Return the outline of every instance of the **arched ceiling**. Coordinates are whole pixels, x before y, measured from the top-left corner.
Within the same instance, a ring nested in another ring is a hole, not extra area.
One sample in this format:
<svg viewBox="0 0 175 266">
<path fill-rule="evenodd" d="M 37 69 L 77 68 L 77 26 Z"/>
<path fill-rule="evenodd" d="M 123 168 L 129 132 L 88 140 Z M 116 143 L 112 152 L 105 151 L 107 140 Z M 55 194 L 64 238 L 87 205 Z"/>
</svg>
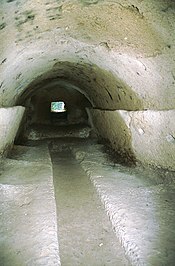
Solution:
<svg viewBox="0 0 175 266">
<path fill-rule="evenodd" d="M 174 35 L 175 27 L 173 22 L 175 17 L 175 10 L 173 1 L 143 1 L 139 0 L 117 1 L 85 1 L 53 0 L 41 1 L 27 0 L 9 1 L 4 0 L 1 4 L 0 14 L 1 18 L 0 31 L 1 44 L 0 51 L 0 106 L 12 106 L 20 103 L 39 89 L 45 86 L 50 86 L 54 82 L 79 91 L 87 97 L 95 108 L 111 110 L 116 109 L 134 110 L 151 109 L 173 109 L 175 105 L 175 62 Z"/>
<path fill-rule="evenodd" d="M 91 103 L 93 107 L 97 108 L 106 109 L 120 109 L 133 110 L 141 108 L 141 102 L 131 89 L 128 86 L 118 79 L 115 78 L 111 73 L 104 70 L 100 68 L 96 65 L 88 63 L 80 62 L 61 61 L 54 64 L 51 70 L 41 75 L 32 82 L 25 90 L 20 96 L 21 100 L 20 101 L 22 104 L 22 98 L 28 97 L 36 91 L 47 86 L 48 88 L 54 85 L 52 83 L 62 84 L 62 86 L 78 90 L 87 97 Z"/>
</svg>

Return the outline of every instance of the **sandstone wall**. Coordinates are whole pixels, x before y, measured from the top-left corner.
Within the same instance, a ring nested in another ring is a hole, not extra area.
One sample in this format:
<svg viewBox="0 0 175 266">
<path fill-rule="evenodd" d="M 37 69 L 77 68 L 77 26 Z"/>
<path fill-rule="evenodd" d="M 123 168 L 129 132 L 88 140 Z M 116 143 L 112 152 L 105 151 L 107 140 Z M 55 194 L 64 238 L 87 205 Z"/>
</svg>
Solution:
<svg viewBox="0 0 175 266">
<path fill-rule="evenodd" d="M 16 135 L 23 116 L 25 108 L 20 106 L 15 106 L 17 107 L 7 108 L 0 108 L 0 157 L 6 154 L 12 146 Z"/>
<path fill-rule="evenodd" d="M 120 110 L 114 111 L 97 110 L 89 109 L 89 114 L 91 118 L 91 123 L 93 127 L 99 136 L 103 138 L 108 140 L 113 148 L 120 154 L 124 157 L 134 159 L 134 158 L 144 164 L 150 164 L 159 167 L 166 168 L 171 170 L 175 170 L 175 125 L 174 120 L 175 114 L 175 110 L 163 111 L 133 111 L 129 112 Z"/>
<path fill-rule="evenodd" d="M 120 0 L 88 0 L 82 1 L 58 0 L 39 1 L 31 0 L 26 1 L 20 0 L 2 1 L 0 5 L 0 58 L 0 107 L 8 107 L 23 104 L 39 91 L 42 97 L 42 89 L 51 89 L 55 83 L 69 90 L 76 90 L 85 96 L 94 109 L 106 110 L 103 115 L 107 119 L 105 123 L 111 130 L 105 133 L 104 122 L 100 122 L 99 115 L 95 119 L 98 130 L 105 138 L 109 138 L 110 143 L 127 156 L 135 157 L 144 162 L 153 163 L 167 167 L 172 167 L 174 157 L 165 163 L 174 151 L 170 144 L 173 140 L 173 135 L 167 132 L 168 137 L 167 146 L 162 144 L 165 140 L 164 135 L 158 133 L 158 128 L 164 130 L 166 125 L 171 132 L 174 125 L 173 118 L 170 123 L 166 122 L 171 112 L 175 107 L 175 39 L 175 2 L 167 0 L 154 1 L 128 0 L 124 1 Z M 135 114 L 155 132 L 154 136 L 146 132 L 140 136 L 134 126 L 128 127 L 124 117 L 121 112 L 110 115 L 105 112 L 114 110 L 141 111 L 132 115 L 135 122 Z M 138 138 L 148 145 L 148 149 L 138 147 Z M 160 138 L 152 144 L 156 136 Z M 155 151 L 152 155 L 147 149 Z M 147 110 L 151 110 L 146 113 L 141 113 Z M 155 124 L 161 124 L 157 128 Z M 119 125 L 123 129 L 119 131 Z M 155 123 L 150 119 L 155 119 Z"/>
<path fill-rule="evenodd" d="M 67 0 L 53 1 L 14 1 L 1 2 L 1 9 L 0 13 L 2 22 L 0 26 L 0 37 L 1 41 L 0 48 L 0 105 L 9 107 L 17 104 L 43 84 L 50 83 L 54 80 L 64 81 L 85 94 L 94 107 L 109 109 L 142 110 L 147 109 L 174 109 L 175 104 L 174 75 L 174 32 L 175 8 L 173 1 L 141 1 L 137 0 L 119 1 L 83 1 L 79 0 L 71 1 Z"/>
</svg>

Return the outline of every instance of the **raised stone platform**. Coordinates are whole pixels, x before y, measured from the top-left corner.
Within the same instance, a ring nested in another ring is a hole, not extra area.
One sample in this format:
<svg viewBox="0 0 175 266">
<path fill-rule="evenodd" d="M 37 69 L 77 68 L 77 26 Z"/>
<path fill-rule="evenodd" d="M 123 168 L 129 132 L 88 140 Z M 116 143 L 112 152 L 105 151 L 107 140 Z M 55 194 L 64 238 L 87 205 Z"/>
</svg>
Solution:
<svg viewBox="0 0 175 266">
<path fill-rule="evenodd" d="M 117 151 L 121 155 L 129 160 L 134 160 L 139 161 L 143 164 L 150 165 L 175 171 L 175 125 L 174 120 L 175 114 L 175 110 L 165 110 L 161 111 L 155 110 L 135 111 L 115 110 L 114 111 L 94 109 L 89 109 L 89 113 L 91 117 L 91 123 L 98 136 L 109 141 L 113 149 Z"/>
<path fill-rule="evenodd" d="M 0 203 L 1 207 L 0 214 L 0 264 L 7 266 L 22 266 L 26 265 L 31 266 L 35 265 L 40 266 L 51 265 L 56 266 L 60 265 L 57 235 L 57 227 L 56 210 L 52 174 L 52 167 L 47 146 L 37 147 L 32 147 L 16 146 L 13 151 L 11 157 L 14 159 L 5 159 L 0 162 L 0 167 L 1 171 L 0 176 Z"/>
<path fill-rule="evenodd" d="M 98 144 L 94 145 L 81 145 L 72 148 L 75 156 L 94 184 L 105 207 L 107 213 L 110 219 L 117 238 L 119 238 L 132 265 L 142 266 L 143 265 L 147 266 L 158 265 L 174 265 L 175 255 L 175 233 L 174 229 L 175 219 L 175 209 L 174 205 L 175 197 L 175 172 L 149 169 L 138 167 L 128 167 L 112 162 L 107 155 Z"/>
</svg>

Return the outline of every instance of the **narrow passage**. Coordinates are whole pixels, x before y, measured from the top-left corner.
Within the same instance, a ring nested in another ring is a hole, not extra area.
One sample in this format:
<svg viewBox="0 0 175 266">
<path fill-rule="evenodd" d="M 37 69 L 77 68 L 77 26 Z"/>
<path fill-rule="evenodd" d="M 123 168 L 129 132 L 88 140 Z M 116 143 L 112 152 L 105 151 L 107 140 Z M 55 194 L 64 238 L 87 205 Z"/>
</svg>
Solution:
<svg viewBox="0 0 175 266">
<path fill-rule="evenodd" d="M 74 158 L 70 151 L 57 152 L 51 151 L 53 167 L 54 182 L 57 206 L 58 226 L 58 236 L 61 261 L 61 266 L 74 266 L 78 265 L 87 266 L 102 266 L 106 265 L 117 266 L 129 265 L 128 261 L 125 256 L 122 248 L 118 240 L 114 234 L 110 223 L 103 207 L 92 184 L 86 174 L 78 163 Z"/>
</svg>

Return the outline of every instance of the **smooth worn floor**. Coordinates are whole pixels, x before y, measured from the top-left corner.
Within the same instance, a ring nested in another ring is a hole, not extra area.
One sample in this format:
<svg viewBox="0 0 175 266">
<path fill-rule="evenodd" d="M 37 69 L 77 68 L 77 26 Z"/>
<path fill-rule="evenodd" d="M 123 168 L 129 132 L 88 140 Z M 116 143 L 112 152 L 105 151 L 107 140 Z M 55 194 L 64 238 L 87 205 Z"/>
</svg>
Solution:
<svg viewBox="0 0 175 266">
<path fill-rule="evenodd" d="M 31 141 L 25 146 L 15 146 L 9 158 L 0 160 L 0 266 L 54 266 L 85 265 L 99 266 L 103 265 L 120 266 L 128 265 L 141 266 L 175 266 L 175 173 L 158 169 L 147 169 L 140 166 L 128 166 L 122 165 L 110 157 L 105 147 L 94 140 L 78 138 L 59 138 L 39 141 Z"/>
<path fill-rule="evenodd" d="M 93 265 L 98 266 L 111 265 L 130 265 L 124 254 L 124 251 L 121 246 L 113 231 L 109 220 L 93 186 L 86 174 L 73 156 L 70 151 L 63 151 L 59 152 L 52 152 L 53 171 L 58 217 L 58 233 L 60 249 L 61 263 L 63 266 L 82 265 Z"/>
<path fill-rule="evenodd" d="M 57 233 L 56 209 L 53 183 L 52 166 L 47 145 L 41 145 L 38 147 L 34 147 L 16 146 L 11 154 L 10 158 L 0 161 L 0 266 L 55 266 L 59 266 L 60 264 Z"/>
</svg>

